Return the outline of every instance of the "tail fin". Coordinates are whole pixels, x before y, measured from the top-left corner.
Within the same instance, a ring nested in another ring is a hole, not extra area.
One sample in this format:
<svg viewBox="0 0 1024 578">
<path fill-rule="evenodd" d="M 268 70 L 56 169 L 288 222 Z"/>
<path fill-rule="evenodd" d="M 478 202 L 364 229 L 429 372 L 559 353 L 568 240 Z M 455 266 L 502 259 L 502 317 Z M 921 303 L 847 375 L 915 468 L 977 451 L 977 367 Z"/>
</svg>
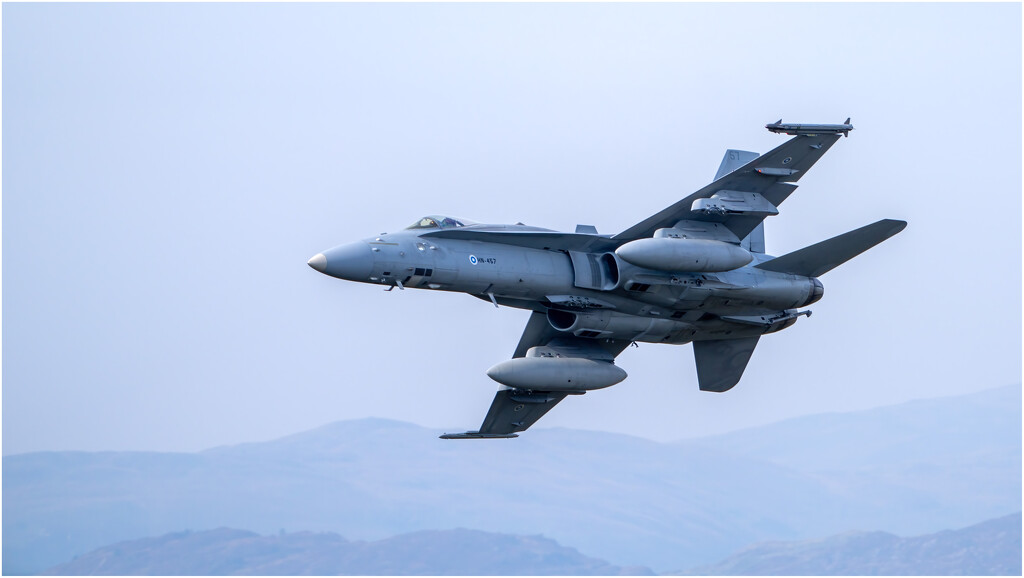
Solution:
<svg viewBox="0 0 1024 578">
<path fill-rule="evenodd" d="M 728 149 L 713 180 L 717 180 L 738 169 L 759 157 L 759 153 L 732 149 Z M 741 246 L 745 249 L 752 252 L 765 253 L 764 230 L 762 222 L 742 240 Z"/>
<path fill-rule="evenodd" d="M 717 180 L 743 166 L 760 156 L 755 152 L 729 149 L 726 152 L 714 179 Z"/>
<path fill-rule="evenodd" d="M 759 336 L 742 338 L 701 341 L 693 341 L 693 348 L 699 386 L 702 391 L 724 392 L 730 389 L 738 383 L 759 340 Z"/>
<path fill-rule="evenodd" d="M 885 219 L 760 264 L 755 267 L 765 270 L 799 275 L 809 277 L 818 277 L 902 231 L 908 224 L 904 221 Z"/>
<path fill-rule="evenodd" d="M 766 253 L 765 244 L 764 223 L 762 220 L 741 242 L 741 247 L 750 252 L 757 253 Z"/>
</svg>

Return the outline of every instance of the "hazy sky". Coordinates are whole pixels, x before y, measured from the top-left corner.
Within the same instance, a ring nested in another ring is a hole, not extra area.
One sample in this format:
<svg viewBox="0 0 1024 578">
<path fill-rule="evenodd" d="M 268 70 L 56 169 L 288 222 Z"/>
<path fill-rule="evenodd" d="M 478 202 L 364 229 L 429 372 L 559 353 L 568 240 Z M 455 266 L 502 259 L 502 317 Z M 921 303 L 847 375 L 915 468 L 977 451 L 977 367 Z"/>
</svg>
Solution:
<svg viewBox="0 0 1024 578">
<path fill-rule="evenodd" d="M 767 226 L 768 253 L 781 254 L 886 217 L 910 221 L 899 236 L 823 277 L 825 296 L 797 326 L 762 340 L 739 386 L 725 395 L 698 392 L 691 347 L 640 344 L 617 360 L 631 376 L 620 385 L 563 402 L 537 425 L 607 430 L 666 440 L 759 424 L 807 413 L 850 410 L 1021 382 L 1021 5 L 1017 4 L 736 4 L 552 5 L 4 4 L 3 14 L 3 453 L 43 450 L 189 450 L 272 438 L 342 419 L 379 416 L 458 432 L 479 426 L 497 386 L 483 372 L 511 355 L 529 314 L 457 294 L 394 290 L 333 280 L 310 269 L 305 260 L 330 246 L 404 227 L 424 214 L 446 213 L 482 222 L 516 222 L 570 231 L 579 222 L 610 234 L 624 229 L 710 182 L 727 147 L 765 152 L 788 139 L 763 130 L 768 121 L 839 123 L 850 115 L 856 128 L 818 163 Z"/>
</svg>

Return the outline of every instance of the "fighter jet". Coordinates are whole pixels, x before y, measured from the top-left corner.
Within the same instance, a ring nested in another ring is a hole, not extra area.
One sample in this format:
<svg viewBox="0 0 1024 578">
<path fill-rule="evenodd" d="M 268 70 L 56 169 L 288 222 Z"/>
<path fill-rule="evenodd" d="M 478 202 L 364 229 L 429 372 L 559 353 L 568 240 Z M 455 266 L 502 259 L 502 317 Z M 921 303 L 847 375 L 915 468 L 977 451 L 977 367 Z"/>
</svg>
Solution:
<svg viewBox="0 0 1024 578">
<path fill-rule="evenodd" d="M 712 183 L 616 235 L 599 235 L 593 226 L 579 225 L 572 234 L 526 225 L 483 224 L 448 216 L 430 215 L 403 230 L 335 247 L 313 256 L 307 263 L 316 271 L 341 279 L 402 289 L 423 289 L 466 293 L 489 302 L 532 312 L 511 359 L 494 365 L 486 374 L 500 386 L 479 429 L 440 436 L 444 439 L 514 438 L 566 397 L 612 386 L 628 376 L 614 359 L 632 343 L 693 344 L 698 387 L 705 392 L 726 392 L 738 383 L 761 336 L 784 330 L 812 312 L 804 308 L 823 298 L 822 275 L 905 229 L 907 222 L 885 219 L 776 258 L 765 253 L 763 222 L 797 189 L 796 183 L 852 126 L 848 122 L 838 125 L 767 125 L 772 132 L 789 132 L 796 136 L 766 154 L 728 149 Z"/>
</svg>

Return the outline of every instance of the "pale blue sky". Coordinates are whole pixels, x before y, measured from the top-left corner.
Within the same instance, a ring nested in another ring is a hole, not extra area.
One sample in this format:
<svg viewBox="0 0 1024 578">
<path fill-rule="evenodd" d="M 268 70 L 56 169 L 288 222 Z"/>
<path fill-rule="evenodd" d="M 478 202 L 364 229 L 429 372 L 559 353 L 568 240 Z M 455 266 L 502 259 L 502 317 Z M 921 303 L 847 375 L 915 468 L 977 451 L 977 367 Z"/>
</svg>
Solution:
<svg viewBox="0 0 1024 578">
<path fill-rule="evenodd" d="M 448 213 L 481 222 L 516 222 L 571 231 L 579 222 L 617 233 L 710 181 L 727 147 L 764 152 L 784 141 L 761 128 L 780 117 L 793 122 L 839 122 L 851 115 L 857 129 L 826 155 L 767 226 L 768 251 L 778 255 L 885 217 L 910 221 L 903 234 L 824 277 L 825 296 L 797 326 L 762 340 L 739 387 L 723 396 L 698 392 L 690 347 L 644 345 L 618 358 L 630 377 L 620 385 L 562 403 L 537 425 L 615 431 L 664 440 L 734 429 L 809 413 L 856 409 L 1019 383 L 1021 374 L 1021 8 L 1019 4 L 738 4 L 552 5 L 4 4 L 3 14 L 3 453 L 43 450 L 187 450 L 272 438 L 342 419 L 379 416 L 455 431 L 478 426 L 497 387 L 483 372 L 512 353 L 528 314 L 463 296 L 419 291 L 392 292 L 330 279 L 306 267 L 308 257 L 333 245 L 405 226 L 423 214 Z"/>
</svg>

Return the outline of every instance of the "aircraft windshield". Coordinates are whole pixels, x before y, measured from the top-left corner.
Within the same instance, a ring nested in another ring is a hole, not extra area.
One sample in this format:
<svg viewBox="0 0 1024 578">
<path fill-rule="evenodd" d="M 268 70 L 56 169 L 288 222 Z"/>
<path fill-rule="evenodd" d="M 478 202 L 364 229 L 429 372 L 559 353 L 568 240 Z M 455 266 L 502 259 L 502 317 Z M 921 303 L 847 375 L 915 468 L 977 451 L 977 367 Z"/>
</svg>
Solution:
<svg viewBox="0 0 1024 578">
<path fill-rule="evenodd" d="M 406 229 L 428 229 L 437 228 L 442 229 L 464 227 L 469 222 L 449 217 L 434 215 L 421 218 Z"/>
</svg>

